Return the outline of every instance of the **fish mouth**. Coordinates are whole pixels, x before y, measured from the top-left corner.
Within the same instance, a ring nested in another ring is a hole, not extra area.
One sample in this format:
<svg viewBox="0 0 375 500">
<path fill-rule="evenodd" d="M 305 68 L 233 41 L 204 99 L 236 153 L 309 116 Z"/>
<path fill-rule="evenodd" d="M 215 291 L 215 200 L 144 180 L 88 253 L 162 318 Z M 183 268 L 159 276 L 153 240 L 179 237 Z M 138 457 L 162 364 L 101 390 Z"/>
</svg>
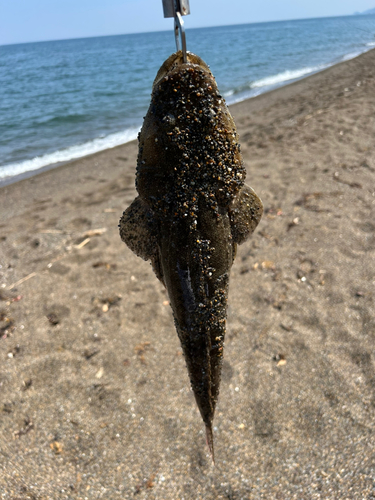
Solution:
<svg viewBox="0 0 375 500">
<path fill-rule="evenodd" d="M 154 81 L 154 87 L 164 78 L 172 73 L 172 72 L 179 71 L 182 67 L 197 66 L 205 72 L 209 77 L 213 79 L 212 74 L 208 66 L 200 57 L 196 55 L 191 52 L 187 52 L 187 61 L 185 64 L 183 60 L 183 55 L 182 51 L 177 51 L 179 52 L 174 53 L 163 63 L 158 72 Z"/>
</svg>

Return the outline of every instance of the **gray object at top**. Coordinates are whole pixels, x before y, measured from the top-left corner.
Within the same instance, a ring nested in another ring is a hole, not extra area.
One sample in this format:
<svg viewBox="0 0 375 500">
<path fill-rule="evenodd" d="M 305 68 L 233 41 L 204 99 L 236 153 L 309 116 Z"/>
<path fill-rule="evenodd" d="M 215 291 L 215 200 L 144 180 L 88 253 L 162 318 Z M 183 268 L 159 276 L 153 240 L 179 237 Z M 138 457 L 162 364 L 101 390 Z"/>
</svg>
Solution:
<svg viewBox="0 0 375 500">
<path fill-rule="evenodd" d="M 174 17 L 176 16 L 176 10 L 178 13 L 179 11 L 182 16 L 189 15 L 190 11 L 189 0 L 162 0 L 163 2 L 163 6 L 164 16 L 165 18 Z"/>
</svg>

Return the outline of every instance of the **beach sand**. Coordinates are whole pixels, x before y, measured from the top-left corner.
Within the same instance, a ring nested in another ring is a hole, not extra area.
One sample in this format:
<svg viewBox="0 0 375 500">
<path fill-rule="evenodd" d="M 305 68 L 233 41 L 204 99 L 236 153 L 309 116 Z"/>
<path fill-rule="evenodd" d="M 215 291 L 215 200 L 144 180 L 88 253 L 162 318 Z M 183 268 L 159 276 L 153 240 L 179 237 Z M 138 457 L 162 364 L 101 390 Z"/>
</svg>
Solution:
<svg viewBox="0 0 375 500">
<path fill-rule="evenodd" d="M 163 500 L 318 499 L 375 499 L 375 317 L 374 312 L 375 198 L 375 50 L 313 76 L 231 107 L 239 131 L 248 182 L 262 198 L 266 214 L 251 239 L 239 247 L 231 276 L 222 383 L 214 424 L 216 464 L 213 468 L 205 441 L 204 427 L 192 393 L 166 293 L 148 263 L 135 256 L 120 240 L 117 224 L 122 213 L 136 195 L 134 184 L 137 147 L 136 141 L 79 160 L 0 189 L 0 499 L 159 499 Z"/>
</svg>

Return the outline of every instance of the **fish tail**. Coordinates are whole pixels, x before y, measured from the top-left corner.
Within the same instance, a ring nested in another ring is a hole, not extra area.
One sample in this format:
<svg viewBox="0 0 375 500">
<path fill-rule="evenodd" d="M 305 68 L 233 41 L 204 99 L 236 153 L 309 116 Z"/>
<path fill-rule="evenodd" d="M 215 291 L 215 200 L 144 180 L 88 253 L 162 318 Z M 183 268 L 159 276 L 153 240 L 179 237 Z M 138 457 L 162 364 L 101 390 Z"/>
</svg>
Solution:
<svg viewBox="0 0 375 500">
<path fill-rule="evenodd" d="M 215 465 L 214 452 L 214 445 L 212 428 L 212 424 L 211 422 L 208 424 L 206 424 L 206 437 L 207 445 L 208 445 L 212 460 L 213 464 L 214 465 Z"/>
</svg>

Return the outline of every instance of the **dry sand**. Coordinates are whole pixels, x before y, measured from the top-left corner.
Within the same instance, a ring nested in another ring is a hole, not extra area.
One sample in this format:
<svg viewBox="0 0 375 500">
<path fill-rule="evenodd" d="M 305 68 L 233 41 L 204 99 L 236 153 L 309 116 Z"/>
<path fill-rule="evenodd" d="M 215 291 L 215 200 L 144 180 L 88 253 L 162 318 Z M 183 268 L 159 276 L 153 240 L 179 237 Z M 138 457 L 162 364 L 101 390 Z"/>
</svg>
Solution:
<svg viewBox="0 0 375 500">
<path fill-rule="evenodd" d="M 122 212 L 135 196 L 134 179 L 137 150 L 135 142 L 85 158 L 0 189 L 0 296 L 0 471 L 0 499 L 158 499 L 162 500 L 261 499 L 375 499 L 375 321 L 374 316 L 375 194 L 375 50 L 298 82 L 231 107 L 239 131 L 250 184 L 263 199 L 266 213 L 252 238 L 240 247 L 231 277 L 225 357 L 221 389 L 215 420 L 216 468 L 212 467 L 203 432 L 203 424 L 195 404 L 165 291 L 148 264 L 133 255 L 119 239 L 117 224 Z"/>
</svg>

